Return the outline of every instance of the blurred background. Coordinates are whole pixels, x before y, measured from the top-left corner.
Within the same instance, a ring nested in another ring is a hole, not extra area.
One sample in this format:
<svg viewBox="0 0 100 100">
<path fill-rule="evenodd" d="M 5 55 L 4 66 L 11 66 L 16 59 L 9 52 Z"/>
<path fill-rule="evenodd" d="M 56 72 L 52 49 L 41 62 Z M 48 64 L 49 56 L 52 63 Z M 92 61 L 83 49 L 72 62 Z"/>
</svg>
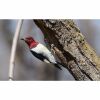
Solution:
<svg viewBox="0 0 100 100">
<path fill-rule="evenodd" d="M 68 69 L 63 68 L 63 70 L 61 71 L 50 64 L 46 64 L 42 62 L 36 58 L 29 52 L 29 48 L 27 46 L 23 40 L 22 42 L 19 38 L 16 54 L 16 59 L 14 71 L 14 80 L 74 80 L 73 76 L 66 70 Z M 10 58 L 11 48 L 12 42 L 16 27 L 18 20 L 0 20 L 0 56 L 0 80 L 8 80 L 9 62 Z M 100 20 L 74 20 L 77 25 L 80 29 L 83 34 L 85 35 L 86 39 L 89 43 L 95 50 L 98 55 L 100 55 L 100 48 L 99 44 L 100 40 Z M 24 20 L 20 35 L 20 38 L 27 36 L 25 35 L 30 35 L 36 39 L 36 40 L 45 45 L 44 40 L 43 34 L 39 28 L 37 27 L 33 21 L 34 20 Z"/>
</svg>

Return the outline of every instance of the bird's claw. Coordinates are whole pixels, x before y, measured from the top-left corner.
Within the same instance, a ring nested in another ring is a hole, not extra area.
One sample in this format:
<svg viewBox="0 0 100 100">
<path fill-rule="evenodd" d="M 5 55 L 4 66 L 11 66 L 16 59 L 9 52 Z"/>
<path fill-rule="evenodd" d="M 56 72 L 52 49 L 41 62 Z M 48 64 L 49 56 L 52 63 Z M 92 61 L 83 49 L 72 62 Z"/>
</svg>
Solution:
<svg viewBox="0 0 100 100">
<path fill-rule="evenodd" d="M 54 46 L 55 48 L 54 44 L 51 44 L 51 50 L 55 55 L 55 53 Z"/>
</svg>

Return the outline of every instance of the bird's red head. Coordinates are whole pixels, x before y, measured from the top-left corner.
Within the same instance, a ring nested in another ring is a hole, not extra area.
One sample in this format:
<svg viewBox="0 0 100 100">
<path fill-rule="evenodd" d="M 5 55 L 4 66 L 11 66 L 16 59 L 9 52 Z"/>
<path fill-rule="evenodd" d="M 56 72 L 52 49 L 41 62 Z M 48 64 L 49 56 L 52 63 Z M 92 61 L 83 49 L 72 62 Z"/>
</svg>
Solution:
<svg viewBox="0 0 100 100">
<path fill-rule="evenodd" d="M 26 39 L 22 39 L 20 40 L 24 40 L 28 45 L 30 49 L 36 47 L 38 44 L 39 43 L 35 41 L 34 38 L 33 38 L 29 36 L 29 37 L 24 38 Z"/>
</svg>

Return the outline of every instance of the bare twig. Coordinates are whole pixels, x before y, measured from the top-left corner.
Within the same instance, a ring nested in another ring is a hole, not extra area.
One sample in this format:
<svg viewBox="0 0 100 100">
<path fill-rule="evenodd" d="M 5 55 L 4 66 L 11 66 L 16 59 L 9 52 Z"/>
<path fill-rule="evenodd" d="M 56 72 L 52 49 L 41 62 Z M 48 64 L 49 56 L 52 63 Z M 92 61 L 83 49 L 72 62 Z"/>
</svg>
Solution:
<svg viewBox="0 0 100 100">
<path fill-rule="evenodd" d="M 10 81 L 13 80 L 13 72 L 15 60 L 15 56 L 16 50 L 18 39 L 21 29 L 23 21 L 22 19 L 20 20 L 19 20 L 16 28 L 15 35 L 14 35 L 12 47 L 10 60 L 9 71 L 9 79 Z"/>
</svg>

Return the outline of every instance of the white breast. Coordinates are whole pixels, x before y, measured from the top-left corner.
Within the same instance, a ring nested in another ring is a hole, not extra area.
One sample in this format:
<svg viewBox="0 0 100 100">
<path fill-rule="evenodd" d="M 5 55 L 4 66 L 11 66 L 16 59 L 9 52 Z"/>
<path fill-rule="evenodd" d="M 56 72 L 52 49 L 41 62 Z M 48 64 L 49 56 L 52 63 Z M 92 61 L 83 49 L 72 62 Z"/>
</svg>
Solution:
<svg viewBox="0 0 100 100">
<path fill-rule="evenodd" d="M 56 61 L 54 57 L 48 49 L 43 45 L 39 43 L 36 47 L 31 49 L 33 51 L 39 54 L 41 54 L 46 57 L 47 57 L 50 62 L 52 63 L 56 63 Z"/>
</svg>

